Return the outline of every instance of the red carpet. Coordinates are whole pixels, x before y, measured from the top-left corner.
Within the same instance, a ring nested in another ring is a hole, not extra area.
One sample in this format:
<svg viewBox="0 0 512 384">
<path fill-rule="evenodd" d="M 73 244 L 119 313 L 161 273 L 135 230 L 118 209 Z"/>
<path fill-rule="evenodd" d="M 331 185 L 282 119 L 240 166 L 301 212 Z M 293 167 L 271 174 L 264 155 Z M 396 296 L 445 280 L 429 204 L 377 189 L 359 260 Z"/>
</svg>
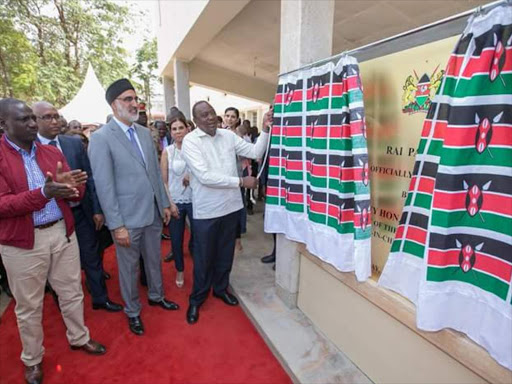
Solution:
<svg viewBox="0 0 512 384">
<path fill-rule="evenodd" d="M 174 312 L 148 306 L 145 288 L 140 289 L 142 308 L 141 316 L 146 330 L 145 336 L 136 336 L 129 331 L 126 317 L 123 312 L 113 313 L 92 310 L 89 293 L 85 293 L 85 318 L 92 337 L 106 345 L 109 352 L 103 356 L 91 356 L 79 351 L 70 351 L 65 334 L 65 328 L 60 315 L 50 295 L 46 294 L 44 309 L 45 356 L 43 361 L 44 383 L 81 384 L 119 383 L 128 384 L 191 383 L 292 383 L 289 378 L 240 307 L 229 307 L 216 298 L 210 297 L 201 308 L 199 322 L 191 327 L 186 322 L 185 317 L 192 280 L 192 261 L 187 255 L 185 285 L 181 290 L 174 285 L 175 272 L 174 263 L 163 263 L 166 297 L 178 303 L 181 309 Z M 19 359 L 21 348 L 14 312 L 14 305 L 12 301 L 1 319 L 0 330 L 0 383 L 23 383 L 23 365 Z M 119 289 L 114 246 L 105 252 L 105 268 L 113 277 L 107 283 L 110 299 L 122 303 Z M 170 247 L 170 241 L 163 241 L 162 253 L 166 254 Z"/>
</svg>

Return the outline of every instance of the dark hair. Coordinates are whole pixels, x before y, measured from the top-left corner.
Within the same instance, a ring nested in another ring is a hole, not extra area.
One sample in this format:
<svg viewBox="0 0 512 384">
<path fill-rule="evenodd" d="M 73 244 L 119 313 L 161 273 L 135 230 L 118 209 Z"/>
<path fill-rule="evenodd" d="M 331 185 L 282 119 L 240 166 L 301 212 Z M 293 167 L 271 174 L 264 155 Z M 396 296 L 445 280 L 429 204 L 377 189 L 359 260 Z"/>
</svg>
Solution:
<svg viewBox="0 0 512 384">
<path fill-rule="evenodd" d="M 191 131 L 195 129 L 196 128 L 195 125 L 192 120 L 186 120 L 186 125 L 189 126 L 190 124 L 191 130 Z"/>
<path fill-rule="evenodd" d="M 192 115 L 195 119 L 197 117 L 196 114 L 196 110 L 199 105 L 204 103 L 209 104 L 207 101 L 203 100 L 197 102 L 193 105 L 192 110 Z"/>
<path fill-rule="evenodd" d="M 13 98 L 6 98 L 0 100 L 0 119 L 4 119 L 6 118 L 10 108 L 14 105 L 19 104 L 26 104 L 21 100 Z"/>
<path fill-rule="evenodd" d="M 157 120 L 153 122 L 153 126 L 156 127 L 158 123 L 159 124 L 164 124 L 166 127 L 166 122 L 162 120 Z"/>
<path fill-rule="evenodd" d="M 223 118 L 221 116 L 217 116 L 217 119 L 219 123 L 223 123 Z"/>
<path fill-rule="evenodd" d="M 173 117 L 168 121 L 169 128 L 171 128 L 172 124 L 178 121 L 182 122 L 185 126 L 186 128 L 187 126 L 187 121 L 184 117 L 177 115 Z"/>
<path fill-rule="evenodd" d="M 236 115 L 236 116 L 238 120 L 240 113 L 239 115 L 239 110 L 237 108 L 233 107 L 230 107 L 226 108 L 224 113 L 226 114 L 229 111 L 233 111 Z"/>
<path fill-rule="evenodd" d="M 177 116 L 179 116 L 185 119 L 187 118 L 185 116 L 177 107 L 173 106 L 172 108 L 171 106 L 169 113 L 166 117 L 167 122 L 168 122 L 173 118 Z"/>
</svg>

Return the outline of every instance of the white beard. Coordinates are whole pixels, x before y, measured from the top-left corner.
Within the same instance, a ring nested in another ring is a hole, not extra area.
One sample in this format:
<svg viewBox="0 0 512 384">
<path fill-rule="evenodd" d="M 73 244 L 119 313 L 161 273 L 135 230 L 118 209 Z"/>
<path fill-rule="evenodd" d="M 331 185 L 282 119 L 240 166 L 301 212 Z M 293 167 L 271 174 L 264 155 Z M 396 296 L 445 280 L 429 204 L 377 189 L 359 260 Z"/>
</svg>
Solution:
<svg viewBox="0 0 512 384">
<path fill-rule="evenodd" d="M 125 107 L 120 101 L 116 100 L 117 113 L 119 114 L 119 117 L 123 119 L 132 123 L 137 121 L 139 117 L 139 112 L 138 109 L 136 113 L 131 113 L 128 108 Z"/>
</svg>

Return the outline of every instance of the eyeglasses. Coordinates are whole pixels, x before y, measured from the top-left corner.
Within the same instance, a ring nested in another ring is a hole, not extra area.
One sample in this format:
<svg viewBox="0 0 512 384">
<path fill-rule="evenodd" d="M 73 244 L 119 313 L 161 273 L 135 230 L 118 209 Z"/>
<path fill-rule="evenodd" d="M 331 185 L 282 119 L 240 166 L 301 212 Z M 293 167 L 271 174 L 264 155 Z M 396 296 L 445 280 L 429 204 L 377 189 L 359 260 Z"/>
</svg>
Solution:
<svg viewBox="0 0 512 384">
<path fill-rule="evenodd" d="M 117 98 L 117 100 L 120 100 L 126 103 L 130 103 L 134 101 L 137 103 L 139 102 L 139 98 L 137 96 L 133 97 L 134 96 L 126 96 L 128 97 L 121 98 Z"/>
<path fill-rule="evenodd" d="M 48 114 L 50 115 L 36 116 L 40 119 L 46 122 L 50 122 L 54 119 L 58 122 L 61 116 L 58 114 Z"/>
</svg>

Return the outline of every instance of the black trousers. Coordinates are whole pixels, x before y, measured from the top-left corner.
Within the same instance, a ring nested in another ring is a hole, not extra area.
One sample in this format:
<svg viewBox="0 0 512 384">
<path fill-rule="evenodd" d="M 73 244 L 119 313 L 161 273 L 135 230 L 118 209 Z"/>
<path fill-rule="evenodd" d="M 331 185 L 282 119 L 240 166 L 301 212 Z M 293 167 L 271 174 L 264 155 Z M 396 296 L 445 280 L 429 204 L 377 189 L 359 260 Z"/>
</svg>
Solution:
<svg viewBox="0 0 512 384">
<path fill-rule="evenodd" d="M 93 303 L 99 304 L 105 302 L 107 298 L 107 293 L 103 275 L 103 269 L 99 249 L 99 242 L 93 222 L 86 216 L 81 206 L 72 209 L 75 221 L 75 227 L 80 253 L 81 266 L 85 273 L 87 282 L 89 286 Z"/>
<path fill-rule="evenodd" d="M 221 217 L 210 219 L 193 219 L 194 245 L 194 251 L 193 255 L 194 265 L 194 280 L 192 292 L 189 298 L 190 305 L 200 305 L 205 301 L 212 286 L 215 293 L 220 294 L 224 293 L 229 285 L 229 276 L 232 268 L 235 244 L 236 231 L 240 216 L 240 210 Z"/>
</svg>

